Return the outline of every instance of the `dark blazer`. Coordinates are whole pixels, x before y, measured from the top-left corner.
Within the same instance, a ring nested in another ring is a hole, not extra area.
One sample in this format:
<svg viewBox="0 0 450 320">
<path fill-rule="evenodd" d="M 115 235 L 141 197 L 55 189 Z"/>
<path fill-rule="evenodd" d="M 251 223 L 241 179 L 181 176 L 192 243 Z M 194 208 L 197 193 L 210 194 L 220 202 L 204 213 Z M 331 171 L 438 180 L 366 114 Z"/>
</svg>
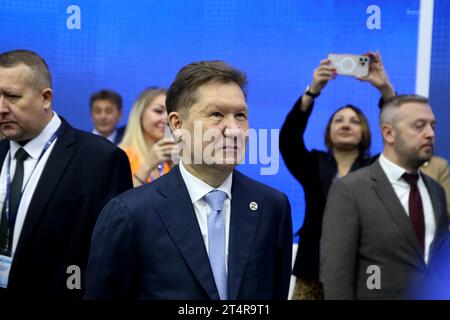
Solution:
<svg viewBox="0 0 450 320">
<path fill-rule="evenodd" d="M 429 264 L 425 263 L 417 238 L 409 218 L 381 166 L 378 161 L 373 164 L 336 181 L 330 191 L 324 217 L 321 259 L 321 269 L 326 299 L 398 299 L 413 298 L 416 290 L 420 287 L 429 270 L 428 266 L 432 264 L 435 252 L 447 233 L 447 213 L 444 189 L 430 177 L 422 175 L 430 196 L 434 211 L 436 227 L 435 237 L 431 247 Z M 368 269 L 373 264 L 380 268 L 381 288 L 370 290 L 367 285 L 369 276 Z"/>
<path fill-rule="evenodd" d="M 51 299 L 82 298 L 84 290 L 68 290 L 66 284 L 68 276 L 67 267 L 71 265 L 80 266 L 83 276 L 87 262 L 90 238 L 97 218 L 103 207 L 111 198 L 132 187 L 130 168 L 128 160 L 123 151 L 101 137 L 72 128 L 63 118 L 59 136 L 45 166 L 28 209 L 11 267 L 6 295 L 10 297 L 27 297 L 37 299 Z M 10 145 L 9 140 L 2 140 L 0 144 L 0 165 L 4 161 Z"/>
<path fill-rule="evenodd" d="M 319 281 L 320 241 L 322 230 L 322 222 L 325 205 L 329 189 L 337 173 L 337 164 L 333 156 L 326 152 L 315 150 L 310 151 L 306 148 L 303 137 L 309 117 L 313 109 L 312 105 L 308 112 L 300 111 L 301 96 L 288 115 L 281 129 L 279 141 L 280 152 L 287 167 L 291 173 L 303 187 L 305 200 L 305 215 L 304 222 L 301 229 L 297 232 L 300 236 L 293 272 L 295 276 L 308 280 Z M 360 157 L 355 161 L 350 170 L 354 171 L 372 163 L 375 159 L 371 158 Z"/>
<path fill-rule="evenodd" d="M 86 280 L 86 299 L 219 299 L 208 257 L 193 206 L 177 165 L 167 174 L 151 183 L 132 190 L 118 196 L 109 202 L 102 212 L 95 228 L 92 240 Z M 247 177 L 235 170 L 233 174 L 229 243 L 228 280 L 229 299 L 286 299 L 288 295 L 291 269 L 292 234 L 290 206 L 286 195 Z M 257 210 L 251 210 L 248 205 L 254 201 L 258 206 Z"/>
</svg>

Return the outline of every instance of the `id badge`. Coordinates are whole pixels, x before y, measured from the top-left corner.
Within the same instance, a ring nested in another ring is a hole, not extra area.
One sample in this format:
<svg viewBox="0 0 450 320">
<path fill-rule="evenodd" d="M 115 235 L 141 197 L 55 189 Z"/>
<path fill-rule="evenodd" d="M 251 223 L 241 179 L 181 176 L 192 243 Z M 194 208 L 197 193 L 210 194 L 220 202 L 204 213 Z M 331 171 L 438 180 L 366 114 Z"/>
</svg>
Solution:
<svg viewBox="0 0 450 320">
<path fill-rule="evenodd" d="M 4 256 L 5 255 L 0 255 L 0 287 L 5 288 L 7 288 L 9 275 L 10 270 L 12 263 L 12 257 Z"/>
</svg>

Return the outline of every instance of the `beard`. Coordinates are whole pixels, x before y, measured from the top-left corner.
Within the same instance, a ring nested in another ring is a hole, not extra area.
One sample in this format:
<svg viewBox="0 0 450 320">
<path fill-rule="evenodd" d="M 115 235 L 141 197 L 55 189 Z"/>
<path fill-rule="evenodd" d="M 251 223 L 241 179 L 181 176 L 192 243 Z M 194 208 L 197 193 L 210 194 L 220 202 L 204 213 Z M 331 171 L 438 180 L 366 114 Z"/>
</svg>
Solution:
<svg viewBox="0 0 450 320">
<path fill-rule="evenodd" d="M 404 163 L 410 167 L 415 169 L 419 169 L 423 164 L 431 159 L 433 152 L 426 153 L 422 150 L 420 146 L 408 144 L 400 133 L 398 131 L 398 139 L 394 145 L 394 149 L 399 158 Z"/>
</svg>

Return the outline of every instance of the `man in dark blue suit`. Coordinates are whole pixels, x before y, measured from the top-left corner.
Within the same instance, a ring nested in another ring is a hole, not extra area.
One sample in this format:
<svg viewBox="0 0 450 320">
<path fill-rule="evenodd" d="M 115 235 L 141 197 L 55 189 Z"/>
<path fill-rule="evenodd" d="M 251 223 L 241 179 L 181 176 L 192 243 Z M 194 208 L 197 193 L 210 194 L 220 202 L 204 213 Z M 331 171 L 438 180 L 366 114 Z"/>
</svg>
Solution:
<svg viewBox="0 0 450 320">
<path fill-rule="evenodd" d="M 82 280 L 87 262 L 90 238 L 97 218 L 104 205 L 114 196 L 132 187 L 130 167 L 125 153 L 104 139 L 73 128 L 53 111 L 51 77 L 46 62 L 35 53 L 27 50 L 15 50 L 0 54 L 0 130 L 5 139 L 0 142 L 0 268 L 0 297 L 43 299 L 81 299 L 84 294 Z"/>
<path fill-rule="evenodd" d="M 167 174 L 150 184 L 131 190 L 111 200 L 103 210 L 96 225 L 93 235 L 86 279 L 86 299 L 212 299 L 216 300 L 257 299 L 287 299 L 291 268 L 292 234 L 290 205 L 286 195 L 247 177 L 235 170 L 236 165 L 244 159 L 248 124 L 248 113 L 245 94 L 246 76 L 223 62 L 211 61 L 193 63 L 182 68 L 168 91 L 166 101 L 170 126 L 179 145 L 181 162 Z"/>
</svg>

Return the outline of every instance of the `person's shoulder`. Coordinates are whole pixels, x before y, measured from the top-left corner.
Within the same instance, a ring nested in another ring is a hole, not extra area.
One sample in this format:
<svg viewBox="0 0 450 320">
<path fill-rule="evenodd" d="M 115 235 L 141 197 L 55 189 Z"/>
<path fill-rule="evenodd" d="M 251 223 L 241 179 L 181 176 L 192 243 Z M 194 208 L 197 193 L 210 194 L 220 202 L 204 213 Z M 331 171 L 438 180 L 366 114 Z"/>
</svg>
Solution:
<svg viewBox="0 0 450 320">
<path fill-rule="evenodd" d="M 362 183 L 366 183 L 370 181 L 371 181 L 371 177 L 373 176 L 377 169 L 381 170 L 382 170 L 381 167 L 379 168 L 376 167 L 380 165 L 376 162 L 373 162 L 373 163 L 363 167 L 357 170 L 350 172 L 345 176 L 337 180 L 339 182 L 346 185 L 352 185 Z"/>
<path fill-rule="evenodd" d="M 238 183 L 242 184 L 254 193 L 258 194 L 261 198 L 266 199 L 270 199 L 278 201 L 283 201 L 286 199 L 286 195 L 282 192 L 270 186 L 256 180 L 250 177 L 245 175 L 239 171 L 235 169 L 233 179 L 233 184 Z"/>
<path fill-rule="evenodd" d="M 78 129 L 72 128 L 74 135 L 74 139 L 78 149 L 86 155 L 93 157 L 98 157 L 104 155 L 110 155 L 119 152 L 119 153 L 123 152 L 121 149 L 107 139 L 103 137 Z"/>
<path fill-rule="evenodd" d="M 176 173 L 173 168 L 169 173 L 163 175 L 157 179 L 152 182 L 136 187 L 124 192 L 117 196 L 117 198 L 124 202 L 130 208 L 134 209 L 138 209 L 144 207 L 148 209 L 149 205 L 157 207 L 160 202 L 164 197 L 173 192 L 179 187 L 179 182 L 176 178 Z"/>
<path fill-rule="evenodd" d="M 434 165 L 435 167 L 440 168 L 447 168 L 448 166 L 448 161 L 444 158 L 436 156 L 433 156 L 431 159 L 429 164 L 432 166 Z"/>
<path fill-rule="evenodd" d="M 147 184 L 137 187 L 128 190 L 116 196 L 114 199 L 122 204 L 123 207 L 127 208 L 127 211 L 132 215 L 136 214 L 140 212 L 148 212 L 152 208 L 151 204 L 155 204 L 153 191 L 154 192 L 155 187 L 152 182 L 151 184 Z"/>
</svg>

